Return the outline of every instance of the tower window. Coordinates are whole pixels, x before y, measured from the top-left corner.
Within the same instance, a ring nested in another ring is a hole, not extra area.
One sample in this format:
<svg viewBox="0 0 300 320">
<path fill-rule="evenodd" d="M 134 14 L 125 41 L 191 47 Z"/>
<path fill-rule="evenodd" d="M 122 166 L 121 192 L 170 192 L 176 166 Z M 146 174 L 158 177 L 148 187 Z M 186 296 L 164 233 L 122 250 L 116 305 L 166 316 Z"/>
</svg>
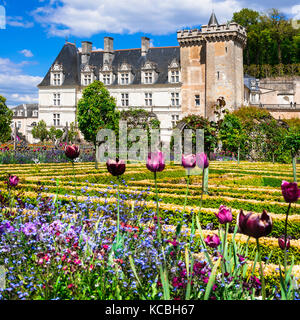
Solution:
<svg viewBox="0 0 300 320">
<path fill-rule="evenodd" d="M 200 95 L 195 95 L 195 104 L 196 106 L 200 106 Z"/>
<path fill-rule="evenodd" d="M 217 71 L 217 79 L 220 80 L 220 73 L 221 72 Z"/>
</svg>

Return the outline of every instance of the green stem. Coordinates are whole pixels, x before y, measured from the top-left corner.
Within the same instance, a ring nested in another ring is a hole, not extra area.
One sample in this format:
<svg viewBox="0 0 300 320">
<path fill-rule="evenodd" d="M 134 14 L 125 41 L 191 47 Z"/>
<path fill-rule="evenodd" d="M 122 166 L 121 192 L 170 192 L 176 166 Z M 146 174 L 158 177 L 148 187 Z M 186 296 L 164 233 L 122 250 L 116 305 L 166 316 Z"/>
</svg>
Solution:
<svg viewBox="0 0 300 320">
<path fill-rule="evenodd" d="M 77 189 L 77 184 L 75 172 L 75 165 L 74 161 L 72 161 L 73 177 L 74 177 L 75 191 L 76 203 L 76 207 L 78 206 L 78 202 Z"/>
<path fill-rule="evenodd" d="M 202 187 L 201 196 L 199 210 L 198 214 L 199 218 L 200 221 L 200 216 L 202 205 L 203 200 L 204 186 L 204 170 L 205 170 L 203 167 L 202 176 Z"/>
<path fill-rule="evenodd" d="M 157 174 L 155 171 L 154 174 L 155 187 L 156 195 L 156 213 L 158 225 L 158 239 L 161 244 L 161 226 L 160 222 L 159 207 L 158 191 L 157 184 Z"/>
<path fill-rule="evenodd" d="M 258 257 L 260 265 L 261 282 L 262 284 L 262 300 L 265 300 L 266 298 L 265 282 L 264 277 L 262 264 L 260 248 L 259 243 L 259 238 L 256 239 L 257 247 Z"/>
<path fill-rule="evenodd" d="M 187 179 L 187 184 L 185 196 L 184 206 L 182 215 L 182 219 L 183 221 L 183 217 L 185 213 L 187 201 L 188 191 L 189 191 L 189 187 L 190 177 L 189 172 L 188 170 Z"/>
<path fill-rule="evenodd" d="M 287 263 L 287 231 L 288 217 L 291 206 L 291 203 L 289 203 L 288 209 L 286 214 L 285 225 L 284 240 L 285 246 L 284 261 L 285 273 L 286 275 Z"/>
<path fill-rule="evenodd" d="M 120 182 L 119 179 L 119 175 L 118 177 L 117 190 L 118 194 L 117 203 L 117 243 L 119 243 L 119 238 L 120 222 L 120 216 L 119 218 L 120 214 L 119 214 L 120 212 L 120 208 L 119 210 L 120 204 L 120 197 L 119 186 Z"/>
</svg>

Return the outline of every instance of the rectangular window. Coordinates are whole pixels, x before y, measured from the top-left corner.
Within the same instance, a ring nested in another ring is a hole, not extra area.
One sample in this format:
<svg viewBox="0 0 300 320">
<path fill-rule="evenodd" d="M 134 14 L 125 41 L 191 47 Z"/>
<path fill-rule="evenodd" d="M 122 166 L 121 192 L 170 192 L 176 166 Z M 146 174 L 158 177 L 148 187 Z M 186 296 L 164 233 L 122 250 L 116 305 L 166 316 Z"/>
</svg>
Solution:
<svg viewBox="0 0 300 320">
<path fill-rule="evenodd" d="M 53 116 L 53 120 L 54 126 L 60 126 L 60 114 L 58 114 L 54 113 Z"/>
<path fill-rule="evenodd" d="M 177 123 L 179 120 L 179 115 L 172 115 L 172 128 L 174 128 L 177 124 Z"/>
<path fill-rule="evenodd" d="M 179 71 L 177 70 L 175 71 L 171 71 L 171 82 L 174 83 L 178 83 L 179 81 Z"/>
<path fill-rule="evenodd" d="M 107 85 L 111 84 L 111 79 L 110 74 L 103 74 L 103 82 L 106 86 Z"/>
<path fill-rule="evenodd" d="M 175 92 L 176 93 L 171 93 L 171 105 L 174 106 L 179 106 L 179 93 Z"/>
<path fill-rule="evenodd" d="M 123 107 L 129 106 L 129 94 L 127 93 L 122 93 L 121 96 L 121 102 L 122 106 L 125 106 Z"/>
<path fill-rule="evenodd" d="M 85 74 L 84 77 L 84 85 L 87 86 L 91 84 L 92 80 L 92 75 L 90 74 Z"/>
<path fill-rule="evenodd" d="M 152 106 L 152 93 L 145 93 L 145 105 L 148 106 Z"/>
<path fill-rule="evenodd" d="M 121 84 L 125 85 L 123 84 L 129 84 L 129 74 L 127 73 L 121 73 Z"/>
<path fill-rule="evenodd" d="M 54 73 L 53 76 L 53 84 L 57 86 L 61 85 L 61 74 L 59 73 Z"/>
<path fill-rule="evenodd" d="M 195 104 L 196 106 L 200 106 L 200 95 L 195 95 Z"/>
<path fill-rule="evenodd" d="M 53 102 L 54 106 L 60 106 L 60 100 L 61 102 L 60 97 L 60 93 L 54 93 L 53 96 Z"/>
<path fill-rule="evenodd" d="M 18 121 L 17 124 L 17 128 L 20 129 L 21 129 L 21 125 L 22 125 L 21 121 Z"/>
<path fill-rule="evenodd" d="M 144 77 L 145 81 L 145 84 L 150 84 L 154 81 L 153 80 L 152 72 L 145 72 L 145 79 Z"/>
</svg>

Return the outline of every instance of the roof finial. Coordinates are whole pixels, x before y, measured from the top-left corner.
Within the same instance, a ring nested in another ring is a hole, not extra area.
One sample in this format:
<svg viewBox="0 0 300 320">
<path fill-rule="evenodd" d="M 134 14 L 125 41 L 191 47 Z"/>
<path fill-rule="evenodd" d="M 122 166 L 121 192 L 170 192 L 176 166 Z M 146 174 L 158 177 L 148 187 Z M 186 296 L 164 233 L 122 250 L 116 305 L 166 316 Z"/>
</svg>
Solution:
<svg viewBox="0 0 300 320">
<path fill-rule="evenodd" d="M 219 24 L 217 20 L 216 16 L 213 9 L 212 12 L 212 13 L 208 23 L 208 26 L 215 25 L 217 25 L 218 27 Z"/>
</svg>

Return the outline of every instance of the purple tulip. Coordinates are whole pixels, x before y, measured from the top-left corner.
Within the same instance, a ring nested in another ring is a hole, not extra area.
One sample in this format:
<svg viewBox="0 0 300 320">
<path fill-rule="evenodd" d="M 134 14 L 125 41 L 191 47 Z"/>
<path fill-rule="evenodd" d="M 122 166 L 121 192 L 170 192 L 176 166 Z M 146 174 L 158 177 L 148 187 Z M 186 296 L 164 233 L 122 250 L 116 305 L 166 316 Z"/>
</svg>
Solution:
<svg viewBox="0 0 300 320">
<path fill-rule="evenodd" d="M 183 153 L 182 158 L 182 166 L 187 169 L 190 169 L 195 167 L 196 165 L 196 156 L 194 154 L 184 155 Z"/>
<path fill-rule="evenodd" d="M 9 180 L 8 182 L 11 187 L 15 187 L 17 186 L 19 182 L 19 178 L 16 176 L 9 176 Z"/>
<path fill-rule="evenodd" d="M 198 167 L 202 169 L 206 169 L 209 165 L 209 162 L 207 156 L 203 151 L 202 153 L 200 153 L 196 154 L 196 162 Z"/>
<path fill-rule="evenodd" d="M 297 201 L 300 196 L 300 190 L 298 187 L 297 183 L 292 183 L 294 182 L 289 183 L 289 182 L 283 180 L 281 186 L 282 194 L 286 202 L 289 203 L 297 202 Z"/>
<path fill-rule="evenodd" d="M 161 151 L 158 151 L 154 152 L 148 153 L 147 162 L 146 161 L 146 166 L 148 169 L 149 170 L 153 172 L 160 172 L 164 170 L 165 166 L 164 160 L 164 156 L 162 152 Z"/>
<path fill-rule="evenodd" d="M 287 249 L 287 251 L 290 247 L 290 240 L 287 236 L 286 242 L 286 246 L 285 243 L 285 236 L 282 236 L 278 238 L 278 243 L 280 248 L 283 250 Z"/>
<path fill-rule="evenodd" d="M 117 160 L 108 159 L 106 163 L 107 168 L 108 172 L 112 174 L 113 176 L 117 176 L 121 175 L 125 172 L 126 166 L 125 161 L 123 160 L 115 159 Z"/>
<path fill-rule="evenodd" d="M 208 235 L 204 240 L 207 245 L 212 248 L 216 248 L 220 243 L 220 241 L 219 237 L 215 234 L 211 235 L 213 236 Z"/>
<path fill-rule="evenodd" d="M 74 145 L 66 145 L 65 148 L 65 154 L 69 159 L 73 160 L 77 158 L 78 156 L 79 158 L 80 152 L 79 147 L 73 144 Z"/>
<path fill-rule="evenodd" d="M 239 216 L 239 232 L 258 239 L 260 237 L 266 236 L 272 231 L 273 223 L 270 215 L 269 215 L 264 209 L 262 214 L 260 215 L 251 212 L 246 215 L 245 216 L 243 212 L 241 209 Z"/>
<path fill-rule="evenodd" d="M 231 222 L 233 218 L 232 217 L 232 213 L 230 208 L 229 210 L 226 206 L 222 205 L 219 208 L 219 212 L 215 214 L 218 219 L 220 224 L 230 223 Z"/>
</svg>

